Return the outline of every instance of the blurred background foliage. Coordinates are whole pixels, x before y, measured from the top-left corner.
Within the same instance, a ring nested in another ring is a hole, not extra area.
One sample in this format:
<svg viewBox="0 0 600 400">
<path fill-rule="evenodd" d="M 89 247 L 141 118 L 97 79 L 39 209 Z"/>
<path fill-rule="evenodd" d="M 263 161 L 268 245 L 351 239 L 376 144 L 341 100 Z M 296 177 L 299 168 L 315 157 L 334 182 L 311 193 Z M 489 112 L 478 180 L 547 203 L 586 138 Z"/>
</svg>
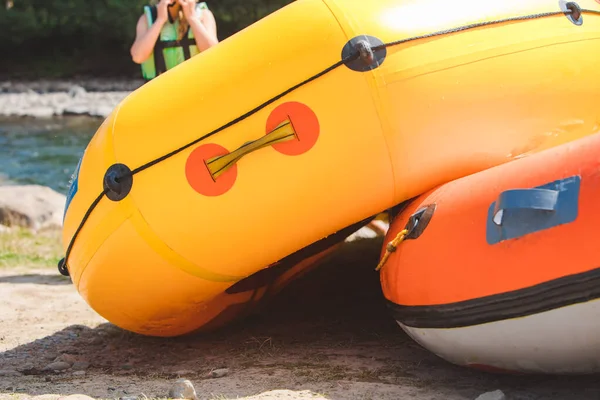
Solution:
<svg viewBox="0 0 600 400">
<path fill-rule="evenodd" d="M 25 79 L 45 78 L 94 77 L 126 77 L 139 78 L 139 66 L 131 61 L 129 50 L 135 35 L 135 25 L 147 0 L 3 0 L 0 10 L 0 79 L 20 78 Z M 224 39 L 294 0 L 206 0 L 217 21 L 219 40 Z"/>
</svg>

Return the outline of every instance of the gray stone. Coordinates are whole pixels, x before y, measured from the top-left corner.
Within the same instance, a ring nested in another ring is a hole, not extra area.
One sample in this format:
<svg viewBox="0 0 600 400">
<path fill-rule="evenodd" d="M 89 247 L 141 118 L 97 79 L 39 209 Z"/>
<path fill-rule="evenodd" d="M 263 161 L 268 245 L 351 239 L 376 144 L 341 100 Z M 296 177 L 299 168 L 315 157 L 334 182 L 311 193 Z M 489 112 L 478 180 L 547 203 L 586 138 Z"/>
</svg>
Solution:
<svg viewBox="0 0 600 400">
<path fill-rule="evenodd" d="M 66 200 L 66 196 L 53 190 L 51 188 L 38 185 L 8 185 L 6 186 L 0 186 L 0 224 L 8 226 L 19 226 L 34 229 L 39 229 L 51 227 L 56 227 L 60 228 L 62 225 L 62 215 Z"/>
<path fill-rule="evenodd" d="M 227 368 L 220 368 L 222 369 L 217 369 L 212 371 L 209 373 L 209 377 L 214 378 L 219 378 L 228 375 L 229 371 Z"/>
<path fill-rule="evenodd" d="M 189 380 L 185 379 L 178 379 L 173 386 L 169 391 L 168 397 L 175 399 L 181 399 L 198 400 L 195 389 L 193 385 Z"/>
<path fill-rule="evenodd" d="M 488 392 L 484 393 L 477 397 L 475 400 L 506 400 L 506 397 L 504 393 L 500 390 L 494 390 L 496 391 Z"/>
<path fill-rule="evenodd" d="M 61 361 L 57 362 L 54 362 L 47 365 L 44 369 L 47 370 L 60 371 L 65 370 L 70 368 L 71 366 L 69 363 Z"/>
</svg>

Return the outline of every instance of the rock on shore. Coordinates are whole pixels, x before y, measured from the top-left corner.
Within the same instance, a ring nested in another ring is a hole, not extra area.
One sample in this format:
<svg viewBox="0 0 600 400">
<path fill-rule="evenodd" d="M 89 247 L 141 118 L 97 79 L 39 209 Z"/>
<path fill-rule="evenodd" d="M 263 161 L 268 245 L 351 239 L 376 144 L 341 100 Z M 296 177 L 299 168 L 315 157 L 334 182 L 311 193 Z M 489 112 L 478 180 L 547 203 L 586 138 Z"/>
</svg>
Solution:
<svg viewBox="0 0 600 400">
<path fill-rule="evenodd" d="M 72 87 L 76 86 L 81 87 L 89 92 L 130 92 L 141 86 L 145 82 L 141 79 L 80 79 L 74 78 L 66 80 L 55 80 L 43 79 L 32 81 L 0 81 L 0 94 L 17 93 L 25 93 L 32 91 L 40 94 L 62 92 L 68 92 Z"/>
<path fill-rule="evenodd" d="M 5 186 L 0 186 L 0 225 L 9 226 L 17 226 L 24 227 L 36 230 L 47 228 L 58 228 L 62 226 L 62 216 L 66 200 L 66 196 L 57 192 L 50 188 L 38 185 L 9 185 Z"/>
<path fill-rule="evenodd" d="M 85 115 L 106 118 L 119 103 L 132 91 L 140 87 L 143 82 L 136 80 L 119 80 L 53 81 L 42 80 L 33 82 L 0 82 L 0 116 L 15 116 L 41 118 L 66 115 Z"/>
<path fill-rule="evenodd" d="M 0 116 L 25 116 L 37 118 L 47 118 L 55 116 L 68 115 L 87 115 L 97 117 L 106 118 L 113 110 L 130 92 L 86 92 L 82 87 L 75 87 L 69 92 L 49 93 L 41 94 L 31 91 L 24 93 L 18 93 L 0 94 Z"/>
</svg>

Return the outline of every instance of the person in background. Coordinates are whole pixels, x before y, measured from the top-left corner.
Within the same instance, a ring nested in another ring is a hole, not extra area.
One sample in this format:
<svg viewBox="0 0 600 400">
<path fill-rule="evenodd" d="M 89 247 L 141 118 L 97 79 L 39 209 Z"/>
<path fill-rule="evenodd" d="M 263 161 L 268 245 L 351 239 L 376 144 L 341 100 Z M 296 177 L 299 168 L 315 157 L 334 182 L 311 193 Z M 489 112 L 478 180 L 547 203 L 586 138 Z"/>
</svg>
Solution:
<svg viewBox="0 0 600 400">
<path fill-rule="evenodd" d="M 130 51 L 132 59 L 136 64 L 141 64 L 142 74 L 145 80 L 150 80 L 192 57 L 210 48 L 218 43 L 216 23 L 213 13 L 209 9 L 205 2 L 198 3 L 197 0 L 161 0 L 155 5 L 148 5 L 144 7 L 144 13 L 138 20 L 136 28 L 136 37 Z"/>
</svg>

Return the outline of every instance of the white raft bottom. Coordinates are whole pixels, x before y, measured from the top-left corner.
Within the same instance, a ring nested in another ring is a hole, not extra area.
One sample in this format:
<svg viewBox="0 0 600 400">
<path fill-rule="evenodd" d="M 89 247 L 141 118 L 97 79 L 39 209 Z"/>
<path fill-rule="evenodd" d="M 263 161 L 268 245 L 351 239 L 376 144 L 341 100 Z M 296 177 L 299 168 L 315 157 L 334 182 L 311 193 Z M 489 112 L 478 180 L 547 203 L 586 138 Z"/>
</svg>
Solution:
<svg viewBox="0 0 600 400">
<path fill-rule="evenodd" d="M 415 341 L 433 353 L 452 363 L 463 366 L 486 366 L 516 372 L 558 374 L 583 374 L 600 372 L 600 298 L 592 301 L 564 307 L 524 317 L 465 327 L 448 329 L 416 328 L 408 327 L 397 321 L 403 330 Z"/>
</svg>

